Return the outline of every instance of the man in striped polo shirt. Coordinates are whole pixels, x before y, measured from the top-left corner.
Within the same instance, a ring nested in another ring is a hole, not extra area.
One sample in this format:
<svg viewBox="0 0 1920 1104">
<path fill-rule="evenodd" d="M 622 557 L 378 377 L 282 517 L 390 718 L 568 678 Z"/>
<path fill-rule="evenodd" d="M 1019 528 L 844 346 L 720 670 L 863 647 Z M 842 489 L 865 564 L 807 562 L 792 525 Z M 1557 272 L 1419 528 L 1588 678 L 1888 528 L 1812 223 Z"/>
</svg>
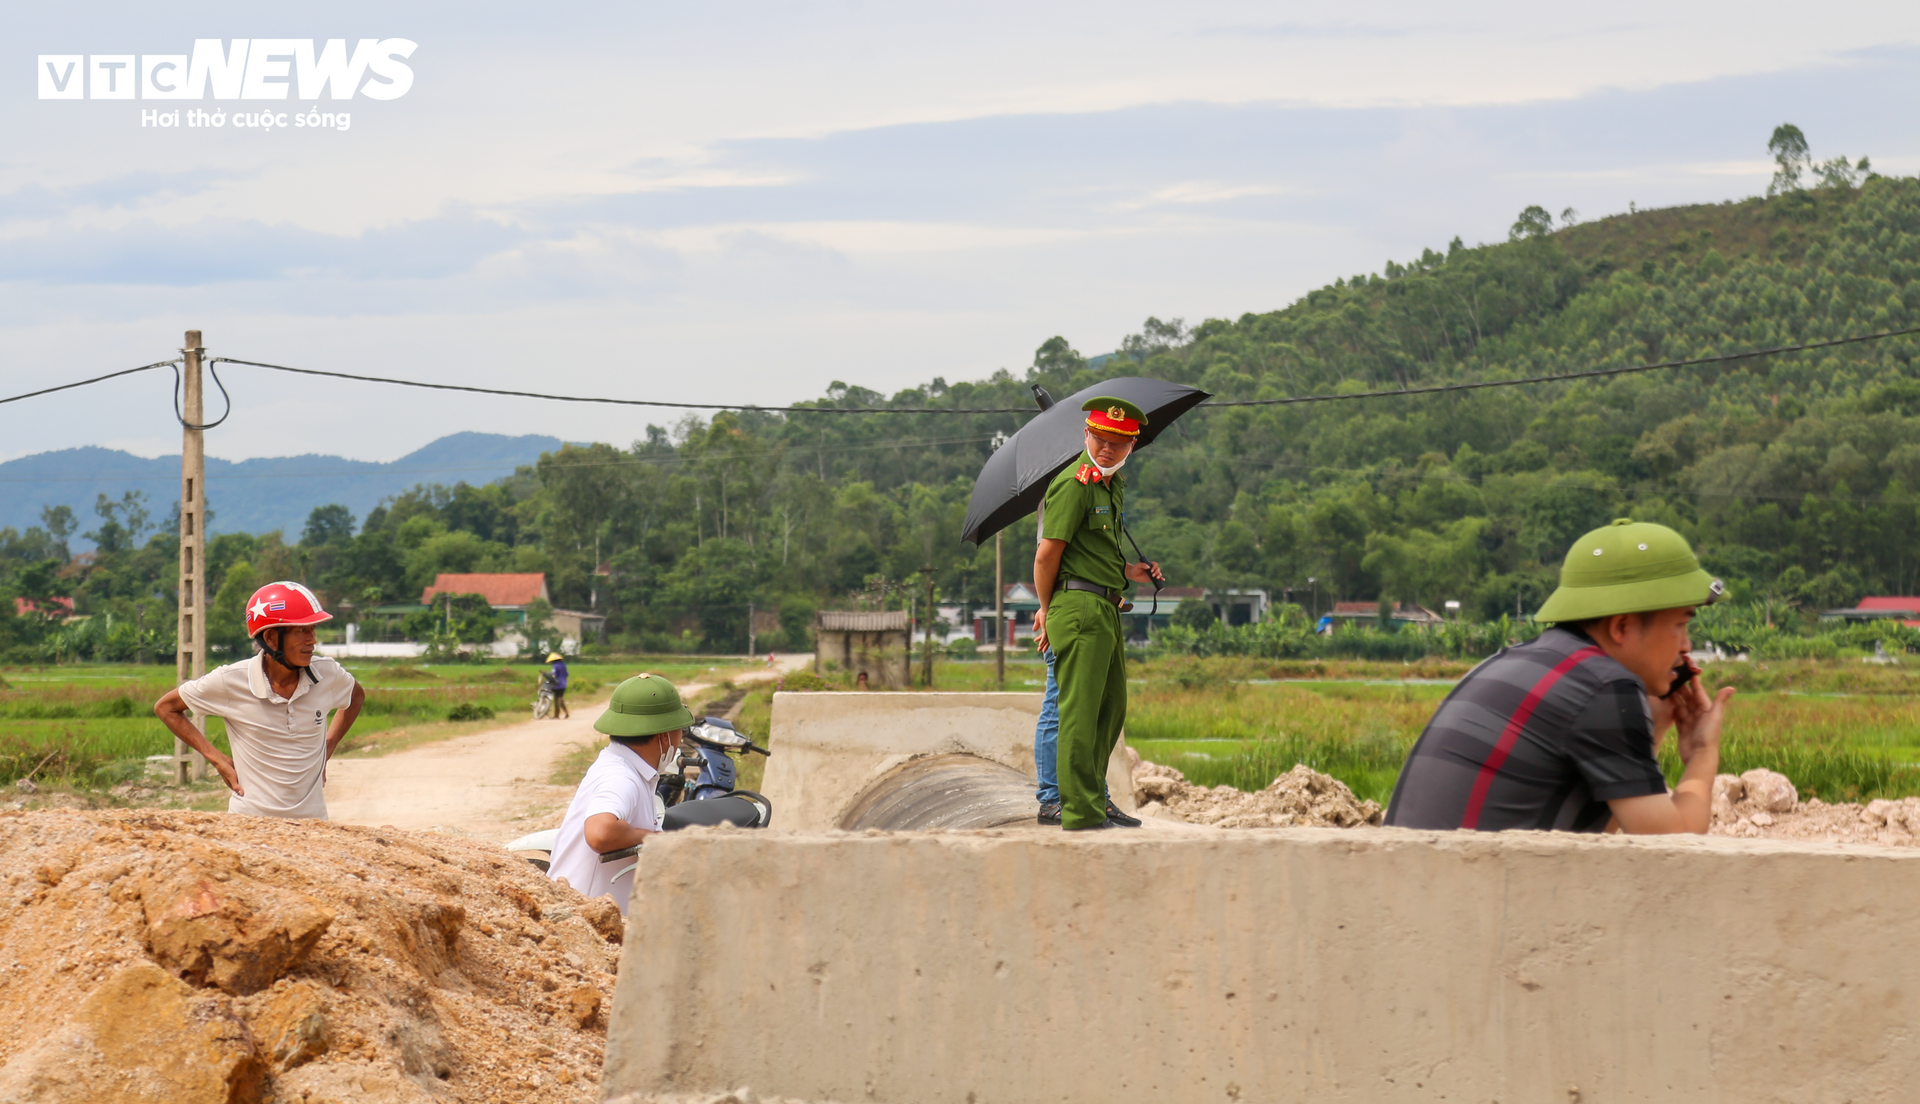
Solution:
<svg viewBox="0 0 1920 1104">
<path fill-rule="evenodd" d="M 1576 540 L 1562 568 L 1560 585 L 1535 617 L 1555 624 L 1534 641 L 1498 652 L 1468 673 L 1449 695 L 1417 741 L 1399 777 L 1384 823 L 1418 829 L 1543 829 L 1650 834 L 1708 831 L 1721 728 L 1732 687 L 1711 698 L 1692 675 L 1688 626 L 1697 607 L 1714 602 L 1723 588 L 1703 571 L 1683 537 L 1667 527 L 1622 519 Z M 1684 775 L 1670 793 L 1656 758 L 1657 742 L 1673 726 Z"/>
</svg>

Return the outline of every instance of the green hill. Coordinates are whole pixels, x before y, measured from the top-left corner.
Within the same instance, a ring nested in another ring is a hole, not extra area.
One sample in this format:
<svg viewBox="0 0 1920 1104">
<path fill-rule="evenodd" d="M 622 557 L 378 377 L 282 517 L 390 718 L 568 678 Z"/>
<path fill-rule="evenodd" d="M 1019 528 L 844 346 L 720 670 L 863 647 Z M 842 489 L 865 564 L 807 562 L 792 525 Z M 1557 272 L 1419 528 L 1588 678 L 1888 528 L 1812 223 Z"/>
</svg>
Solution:
<svg viewBox="0 0 1920 1104">
<path fill-rule="evenodd" d="M 1920 339 L 1904 337 L 1828 350 L 1590 381 L 1348 402 L 1196 410 L 1129 465 L 1133 529 L 1177 584 L 1257 585 L 1330 599 L 1458 600 L 1487 618 L 1538 605 L 1570 540 L 1616 515 L 1658 520 L 1686 532 L 1738 596 L 1777 615 L 1853 603 L 1864 592 L 1920 592 Z M 1505 243 L 1450 246 L 1318 289 L 1280 310 L 1188 326 L 1152 319 L 1096 370 L 1060 337 L 1044 342 L 1026 372 L 952 384 L 940 379 L 890 397 L 836 382 L 817 406 L 1028 407 L 1032 382 L 1059 395 L 1119 373 L 1190 381 L 1226 399 L 1256 399 L 1556 373 L 1804 342 L 1920 324 L 1920 180 L 1871 177 L 1860 187 L 1832 186 L 1737 202 L 1639 212 L 1570 225 L 1529 207 Z M 564 446 L 515 479 L 480 490 L 420 489 L 369 513 L 356 535 L 336 524 L 317 526 L 314 548 L 222 536 L 213 571 L 244 559 L 265 573 L 298 572 L 331 595 L 369 601 L 409 596 L 437 570 L 547 570 L 558 606 L 606 609 L 631 644 L 744 648 L 748 604 L 779 610 L 786 637 L 799 646 L 810 609 L 860 591 L 898 606 L 931 564 L 942 601 L 990 601 L 994 550 L 961 545 L 956 535 L 973 478 L 998 435 L 1018 428 L 1025 414 L 955 414 L 727 414 L 649 431 L 629 448 Z M 62 577 L 87 608 L 121 611 L 158 589 L 128 553 L 69 568 Z M 17 591 L 46 540 L 0 532 L 0 579 Z M 1008 578 L 1025 578 L 1033 537 L 1030 519 L 1008 534 Z M 592 565 L 605 560 L 613 573 L 593 586 Z M 161 549 L 139 563 L 171 564 Z"/>
<path fill-rule="evenodd" d="M 1156 535 L 1202 561 L 1202 572 L 1240 581 L 1331 578 L 1342 595 L 1466 600 L 1487 614 L 1537 601 L 1571 538 L 1618 513 L 1662 521 L 1685 531 L 1741 590 L 1825 606 L 1850 603 L 1866 590 L 1908 593 L 1916 586 L 1916 490 L 1920 482 L 1920 388 L 1911 381 L 1918 340 L 1909 336 L 1861 346 L 1613 379 L 1430 397 L 1213 413 L 1191 455 L 1143 462 L 1142 490 L 1155 494 L 1161 464 L 1220 474 L 1166 500 Z M 1144 368 L 1241 397 L 1532 375 L 1704 355 L 1905 327 L 1920 322 L 1920 181 L 1880 178 L 1859 189 L 1792 193 L 1781 198 L 1640 213 L 1554 231 L 1522 218 L 1508 244 L 1427 254 L 1414 264 L 1319 290 L 1282 312 L 1200 327 L 1195 341 L 1151 355 Z"/>
</svg>

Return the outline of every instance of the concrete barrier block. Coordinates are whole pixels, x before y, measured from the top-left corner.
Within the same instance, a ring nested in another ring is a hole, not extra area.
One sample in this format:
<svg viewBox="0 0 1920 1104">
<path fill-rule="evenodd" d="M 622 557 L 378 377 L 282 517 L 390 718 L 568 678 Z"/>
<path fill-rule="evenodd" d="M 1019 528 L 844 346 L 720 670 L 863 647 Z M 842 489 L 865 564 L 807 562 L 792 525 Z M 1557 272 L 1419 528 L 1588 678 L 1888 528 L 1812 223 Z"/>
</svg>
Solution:
<svg viewBox="0 0 1920 1104">
<path fill-rule="evenodd" d="M 653 1100 L 750 1086 L 758 1098 L 922 1104 L 1280 1101 L 1889 1101 L 1909 1099 L 1919 1078 L 1920 852 L 1747 840 L 1305 829 L 1181 834 L 1119 831 L 1076 837 L 1036 830 L 921 834 L 685 832 L 652 840 L 642 854 L 608 1042 L 606 1093 Z"/>
<path fill-rule="evenodd" d="M 776 826 L 799 830 L 834 829 L 866 788 L 911 760 L 933 755 L 966 754 L 990 760 L 1034 778 L 1033 739 L 1043 695 L 1039 693 L 845 692 L 775 693 L 769 735 L 774 754 L 767 763 L 762 791 L 774 805 Z M 1131 775 L 1126 764 L 1124 736 L 1108 765 L 1110 791 L 1124 810 L 1133 811 Z"/>
</svg>

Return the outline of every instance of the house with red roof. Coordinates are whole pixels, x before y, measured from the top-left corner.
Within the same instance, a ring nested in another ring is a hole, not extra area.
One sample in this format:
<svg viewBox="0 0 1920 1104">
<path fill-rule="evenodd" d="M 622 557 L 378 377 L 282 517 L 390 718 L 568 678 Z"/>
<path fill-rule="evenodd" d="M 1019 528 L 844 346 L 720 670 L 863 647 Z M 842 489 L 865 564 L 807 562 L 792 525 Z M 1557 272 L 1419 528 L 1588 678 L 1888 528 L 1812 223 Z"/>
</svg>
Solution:
<svg viewBox="0 0 1920 1104">
<path fill-rule="evenodd" d="M 1823 611 L 1823 619 L 1835 619 L 1853 622 L 1898 619 L 1907 627 L 1920 628 L 1920 597 L 1906 596 L 1867 596 L 1860 599 L 1856 607 Z"/>
<path fill-rule="evenodd" d="M 551 596 L 544 573 L 442 573 L 422 592 L 421 605 L 431 605 L 438 595 L 480 595 L 505 622 L 525 624 L 529 606 L 537 599 L 551 604 Z M 566 639 L 577 642 L 595 639 L 604 641 L 606 617 L 593 612 L 552 609 L 550 620 Z"/>
<path fill-rule="evenodd" d="M 51 618 L 63 620 L 74 616 L 74 600 L 70 597 L 49 597 L 36 599 L 16 597 L 14 601 L 16 616 L 22 616 L 33 613 L 39 613 Z"/>
<path fill-rule="evenodd" d="M 497 612 L 517 612 L 523 615 L 527 607 L 537 598 L 552 603 L 544 573 L 440 573 L 435 582 L 423 590 L 421 605 L 431 604 L 436 596 L 443 593 L 456 595 L 473 594 L 484 597 Z"/>
</svg>

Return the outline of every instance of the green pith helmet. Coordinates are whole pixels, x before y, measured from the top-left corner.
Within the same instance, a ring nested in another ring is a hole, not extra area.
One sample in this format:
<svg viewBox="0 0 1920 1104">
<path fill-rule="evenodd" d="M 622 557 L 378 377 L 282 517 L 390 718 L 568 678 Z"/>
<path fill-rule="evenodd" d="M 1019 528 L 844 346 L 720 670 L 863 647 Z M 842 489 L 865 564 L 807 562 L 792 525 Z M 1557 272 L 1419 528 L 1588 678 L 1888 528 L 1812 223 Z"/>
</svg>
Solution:
<svg viewBox="0 0 1920 1104">
<path fill-rule="evenodd" d="M 597 731 L 619 738 L 642 738 L 693 725 L 693 718 L 672 683 L 658 675 L 642 674 L 623 681 L 616 689 L 606 710 L 594 724 Z"/>
<path fill-rule="evenodd" d="M 1683 536 L 1665 526 L 1622 519 L 1580 537 L 1569 551 L 1561 571 L 1560 584 L 1534 617 L 1543 622 L 1576 622 L 1613 615 L 1710 604 L 1723 592 L 1722 584 L 1704 571 Z"/>
</svg>

